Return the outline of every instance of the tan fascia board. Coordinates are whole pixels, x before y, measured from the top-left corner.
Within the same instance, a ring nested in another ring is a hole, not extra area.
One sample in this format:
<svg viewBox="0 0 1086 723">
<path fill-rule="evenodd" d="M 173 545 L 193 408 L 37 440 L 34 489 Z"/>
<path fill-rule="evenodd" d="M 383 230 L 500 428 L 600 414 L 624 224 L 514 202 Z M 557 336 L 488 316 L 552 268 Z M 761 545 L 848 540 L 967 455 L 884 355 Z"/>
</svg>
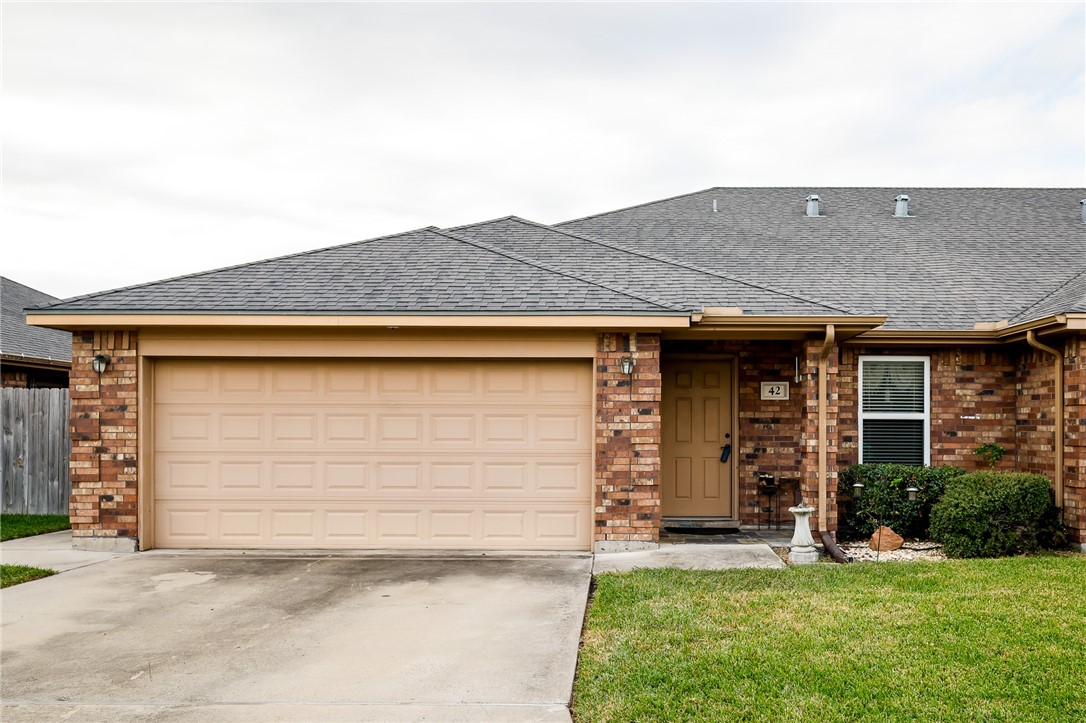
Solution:
<svg viewBox="0 0 1086 723">
<path fill-rule="evenodd" d="M 705 309 L 700 318 L 690 329 L 691 336 L 698 332 L 712 333 L 733 332 L 756 334 L 789 333 L 825 333 L 826 326 L 831 324 L 835 326 L 837 339 L 842 340 L 867 332 L 884 324 L 888 317 L 881 315 L 826 315 L 822 316 L 802 315 L 734 315 L 730 313 L 716 315 L 712 314 L 713 309 Z"/>
<path fill-rule="evenodd" d="M 1067 329 L 1074 330 L 1086 330 L 1086 313 L 1075 312 L 1064 315 L 1066 318 Z"/>
<path fill-rule="evenodd" d="M 578 328 L 621 329 L 672 329 L 690 327 L 689 313 L 666 315 L 651 314 L 641 315 L 603 314 L 599 315 L 342 315 L 212 314 L 175 314 L 43 313 L 27 313 L 26 322 L 31 325 L 72 331 L 86 329 L 130 329 L 151 327 L 237 327 L 320 328 L 407 328 Z"/>
<path fill-rule="evenodd" d="M 1024 341 L 1029 330 L 1046 334 L 1056 333 L 1068 329 L 1086 329 L 1086 314 L 1059 314 L 1013 325 L 1005 324 L 979 324 L 973 330 L 911 330 L 873 329 L 849 340 L 849 345 L 861 345 L 875 343 L 882 345 L 938 346 L 993 345 Z"/>
</svg>

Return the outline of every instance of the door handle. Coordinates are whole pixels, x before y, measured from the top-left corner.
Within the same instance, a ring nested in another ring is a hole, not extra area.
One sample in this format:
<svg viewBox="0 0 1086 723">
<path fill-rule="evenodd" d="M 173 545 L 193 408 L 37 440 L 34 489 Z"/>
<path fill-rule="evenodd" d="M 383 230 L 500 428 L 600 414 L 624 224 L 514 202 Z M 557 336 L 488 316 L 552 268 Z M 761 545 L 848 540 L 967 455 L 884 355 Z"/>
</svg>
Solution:
<svg viewBox="0 0 1086 723">
<path fill-rule="evenodd" d="M 721 448 L 722 452 L 720 458 L 720 462 L 724 463 L 727 462 L 730 456 L 732 446 L 730 443 L 725 445 Z"/>
</svg>

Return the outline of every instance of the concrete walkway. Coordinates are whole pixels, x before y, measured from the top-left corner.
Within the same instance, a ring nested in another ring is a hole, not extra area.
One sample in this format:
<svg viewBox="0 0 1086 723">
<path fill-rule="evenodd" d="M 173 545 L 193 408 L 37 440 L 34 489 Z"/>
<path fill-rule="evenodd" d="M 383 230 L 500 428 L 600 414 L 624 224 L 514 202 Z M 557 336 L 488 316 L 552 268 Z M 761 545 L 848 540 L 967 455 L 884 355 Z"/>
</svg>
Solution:
<svg viewBox="0 0 1086 723">
<path fill-rule="evenodd" d="M 72 534 L 69 530 L 0 542 L 0 564 L 29 566 L 64 571 L 68 571 L 118 558 L 133 553 L 117 553 L 76 550 L 72 549 Z"/>
<path fill-rule="evenodd" d="M 632 552 L 596 554 L 593 563 L 593 573 L 622 572 L 642 568 L 659 568 L 670 567 L 689 570 L 720 570 L 750 568 L 785 568 L 785 564 L 769 545 L 763 542 L 739 544 L 663 544 L 655 550 Z"/>
</svg>

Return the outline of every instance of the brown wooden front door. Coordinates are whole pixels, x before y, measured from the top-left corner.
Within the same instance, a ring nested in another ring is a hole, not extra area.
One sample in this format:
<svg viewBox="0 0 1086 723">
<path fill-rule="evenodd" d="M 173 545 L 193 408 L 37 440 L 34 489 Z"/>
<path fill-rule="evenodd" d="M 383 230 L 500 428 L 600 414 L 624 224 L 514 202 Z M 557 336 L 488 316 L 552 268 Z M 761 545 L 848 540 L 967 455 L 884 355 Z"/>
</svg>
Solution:
<svg viewBox="0 0 1086 723">
<path fill-rule="evenodd" d="M 723 447 L 732 443 L 731 455 L 737 454 L 732 427 L 732 369 L 729 361 L 665 360 L 663 367 L 662 406 L 662 514 L 666 517 L 733 517 L 732 459 L 721 461 Z"/>
</svg>

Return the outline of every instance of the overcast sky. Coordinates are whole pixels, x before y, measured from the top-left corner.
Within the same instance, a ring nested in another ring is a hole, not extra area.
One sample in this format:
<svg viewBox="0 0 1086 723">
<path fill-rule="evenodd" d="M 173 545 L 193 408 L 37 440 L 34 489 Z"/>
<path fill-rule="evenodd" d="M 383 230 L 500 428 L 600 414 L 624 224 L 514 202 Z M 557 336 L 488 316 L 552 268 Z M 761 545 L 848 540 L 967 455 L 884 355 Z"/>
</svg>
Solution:
<svg viewBox="0 0 1086 723">
<path fill-rule="evenodd" d="M 328 3 L 3 3 L 3 275 L 63 297 L 432 225 L 450 226 L 511 214 L 549 223 L 719 185 L 1058 186 L 1085 186 L 1086 20 L 1083 3 L 372 4 Z"/>
</svg>

